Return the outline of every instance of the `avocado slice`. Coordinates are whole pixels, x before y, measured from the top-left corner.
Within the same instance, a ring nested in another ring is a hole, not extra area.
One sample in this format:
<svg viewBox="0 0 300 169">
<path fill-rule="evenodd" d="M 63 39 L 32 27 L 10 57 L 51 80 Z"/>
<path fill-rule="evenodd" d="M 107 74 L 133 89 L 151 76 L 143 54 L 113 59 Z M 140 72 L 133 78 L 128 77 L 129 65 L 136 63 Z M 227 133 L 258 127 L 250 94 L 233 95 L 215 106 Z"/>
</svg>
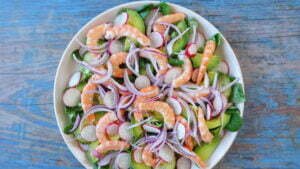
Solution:
<svg viewBox="0 0 300 169">
<path fill-rule="evenodd" d="M 97 162 L 99 159 L 95 157 L 92 155 L 92 151 L 100 144 L 98 143 L 100 142 L 96 141 L 94 142 L 93 142 L 89 144 L 89 148 L 87 152 L 86 151 L 86 156 L 89 162 L 93 164 Z"/>
<path fill-rule="evenodd" d="M 207 69 L 209 71 L 210 71 L 217 67 L 219 64 L 221 60 L 221 59 L 222 58 L 217 55 L 212 55 L 214 56 L 210 58 L 208 62 Z M 201 66 L 202 54 L 198 53 L 193 57 L 191 58 L 192 64 L 194 68 L 199 68 L 200 64 Z"/>
<path fill-rule="evenodd" d="M 221 137 L 217 136 L 216 135 L 210 143 L 206 143 L 202 144 L 201 145 L 196 147 L 194 151 L 202 160 L 207 161 L 209 158 L 213 153 L 219 144 L 221 140 Z"/>
<path fill-rule="evenodd" d="M 146 165 L 142 163 L 139 163 L 135 162 L 132 158 L 131 163 L 131 168 L 134 169 L 151 169 L 151 167 L 147 166 Z"/>
<path fill-rule="evenodd" d="M 206 121 L 206 125 L 207 125 L 209 129 L 213 129 L 221 126 L 222 122 L 221 120 L 221 116 L 219 116 L 215 118 L 210 120 Z M 230 120 L 231 115 L 226 113 L 224 113 L 223 122 L 223 126 L 226 126 Z"/>
<path fill-rule="evenodd" d="M 145 25 L 143 19 L 139 14 L 137 11 L 130 9 L 125 9 L 124 12 L 126 12 L 128 15 L 128 19 L 127 24 L 128 24 L 136 28 L 142 32 L 143 33 L 145 33 L 145 28 L 146 30 Z M 129 50 L 131 42 L 134 42 L 136 46 L 137 44 L 138 46 L 138 42 L 134 39 L 133 39 L 126 37 L 124 41 L 124 50 L 127 51 Z"/>
<path fill-rule="evenodd" d="M 185 47 L 189 40 L 190 35 L 190 31 L 187 32 L 179 39 L 174 43 L 173 48 L 173 53 L 177 53 L 179 52 Z M 186 20 L 181 20 L 183 21 L 178 22 L 176 26 L 177 26 L 180 31 L 181 32 L 185 31 L 188 27 L 187 22 L 186 24 Z M 172 37 L 177 36 L 177 32 L 175 32 L 170 36 Z"/>
<path fill-rule="evenodd" d="M 219 73 L 218 82 L 218 87 L 220 88 L 224 86 L 225 86 L 231 82 L 231 77 L 228 75 L 221 73 Z M 226 96 L 226 98 L 230 98 L 229 97 L 231 93 L 231 89 L 232 91 L 231 87 L 226 90 L 221 93 L 225 95 L 223 96 Z"/>
</svg>

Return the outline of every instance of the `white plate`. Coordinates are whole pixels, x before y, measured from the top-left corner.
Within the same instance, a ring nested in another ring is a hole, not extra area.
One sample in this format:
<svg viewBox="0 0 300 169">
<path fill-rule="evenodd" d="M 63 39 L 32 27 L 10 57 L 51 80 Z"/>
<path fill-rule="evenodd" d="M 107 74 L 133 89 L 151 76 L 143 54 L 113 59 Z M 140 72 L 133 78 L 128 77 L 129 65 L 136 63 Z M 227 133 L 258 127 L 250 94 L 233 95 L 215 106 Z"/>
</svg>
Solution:
<svg viewBox="0 0 300 169">
<path fill-rule="evenodd" d="M 111 22 L 121 8 L 127 7 L 132 9 L 151 3 L 159 3 L 156 1 L 140 1 L 138 2 L 132 2 L 120 5 L 113 8 L 107 10 L 97 16 L 90 21 L 82 28 L 79 31 L 73 38 L 65 50 L 60 61 L 56 74 L 54 86 L 54 108 L 57 121 L 61 134 L 66 144 L 73 154 L 80 162 L 84 167 L 89 169 L 93 167 L 87 160 L 83 151 L 78 147 L 78 143 L 70 136 L 63 133 L 63 129 L 65 125 L 65 116 L 63 111 L 64 107 L 62 100 L 62 95 L 64 90 L 67 86 L 68 80 L 74 71 L 79 68 L 77 66 L 70 56 L 73 50 L 78 49 L 79 47 L 75 40 L 77 38 L 81 40 L 84 39 L 86 34 L 88 30 L 96 25 L 110 21 Z M 224 57 L 228 63 L 230 67 L 230 74 L 240 79 L 240 81 L 244 86 L 242 75 L 239 64 L 235 55 L 231 47 L 225 38 L 223 37 L 221 46 L 218 47 L 217 54 Z M 227 132 L 219 145 L 216 150 L 207 162 L 207 168 L 211 168 L 215 166 L 230 148 L 235 138 L 236 138 L 237 132 Z M 197 19 L 200 24 L 200 28 L 206 37 L 210 37 L 219 31 L 209 22 L 198 14 L 188 9 L 175 4 L 169 3 L 175 11 L 182 12 L 193 18 Z M 239 107 L 243 115 L 244 104 L 240 104 Z"/>
</svg>

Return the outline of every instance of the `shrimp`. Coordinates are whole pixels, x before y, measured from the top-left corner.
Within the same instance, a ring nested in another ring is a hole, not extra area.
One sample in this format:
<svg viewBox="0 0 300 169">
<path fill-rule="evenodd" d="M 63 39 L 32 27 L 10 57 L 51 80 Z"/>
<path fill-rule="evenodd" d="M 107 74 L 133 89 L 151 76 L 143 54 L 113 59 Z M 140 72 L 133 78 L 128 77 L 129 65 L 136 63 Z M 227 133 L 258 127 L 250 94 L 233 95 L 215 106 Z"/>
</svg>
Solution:
<svg viewBox="0 0 300 169">
<path fill-rule="evenodd" d="M 120 53 L 113 54 L 110 58 L 109 60 L 113 66 L 113 76 L 117 77 L 118 78 L 122 78 L 124 75 L 124 73 L 126 69 L 124 69 L 120 68 L 121 65 L 125 63 L 127 55 L 127 53 L 123 52 L 118 52 Z M 128 72 L 129 75 L 133 73 L 129 71 Z"/>
<path fill-rule="evenodd" d="M 185 139 L 184 137 L 185 141 L 184 139 L 185 146 L 190 150 L 193 150 L 194 146 L 193 139 L 192 141 L 192 136 L 188 135 L 188 132 L 189 134 L 191 130 L 189 125 L 186 119 L 179 115 L 179 116 L 176 117 L 176 120 L 177 122 L 182 124 L 185 128 Z"/>
<path fill-rule="evenodd" d="M 198 108 L 197 118 L 198 120 L 198 126 L 202 140 L 207 143 L 211 142 L 213 138 L 213 136 L 210 132 L 207 126 L 205 121 L 203 112 L 201 108 Z"/>
<path fill-rule="evenodd" d="M 159 93 L 159 88 L 156 86 L 150 86 L 145 88 L 144 88 L 139 91 L 145 93 L 152 91 L 154 91 L 149 94 L 150 95 L 143 96 L 139 96 L 141 95 L 137 96 L 137 97 L 134 103 L 134 107 L 136 107 L 137 109 L 138 104 L 145 101 L 150 98 L 157 96 Z M 143 119 L 143 114 L 141 112 L 137 111 L 135 111 L 134 114 L 134 118 L 138 121 L 139 121 Z"/>
<path fill-rule="evenodd" d="M 200 84 L 206 71 L 208 62 L 211 57 L 212 57 L 214 52 L 216 48 L 216 42 L 212 40 L 208 40 L 210 41 L 207 41 L 204 49 L 203 55 L 200 66 L 199 65 L 199 70 L 196 83 L 199 84 Z"/>
<path fill-rule="evenodd" d="M 174 111 L 170 105 L 168 103 L 160 101 L 154 101 L 149 103 L 145 103 L 143 102 L 138 104 L 138 111 L 142 111 L 140 112 L 147 111 L 155 111 L 161 113 L 164 119 L 164 123 L 165 123 L 167 128 L 170 129 L 174 127 L 175 121 L 175 115 Z"/>
<path fill-rule="evenodd" d="M 98 44 L 98 40 L 104 38 L 104 36 L 108 28 L 112 27 L 111 26 L 110 24 L 103 24 L 99 25 L 93 28 L 88 31 L 87 36 L 86 45 L 91 48 L 96 48 Z"/>
<path fill-rule="evenodd" d="M 184 60 L 183 71 L 181 75 L 175 79 L 173 80 L 172 85 L 175 88 L 179 87 L 184 84 L 188 82 L 190 79 L 192 75 L 192 70 L 193 70 L 191 62 L 189 58 L 185 57 Z"/>
<path fill-rule="evenodd" d="M 193 70 L 192 77 L 191 78 L 193 82 L 196 82 L 197 80 L 198 75 L 199 71 L 199 69 L 197 68 Z"/>
<path fill-rule="evenodd" d="M 132 26 L 125 24 L 126 25 L 121 25 L 112 27 L 107 30 L 105 36 L 105 38 L 110 39 L 126 36 L 132 38 L 132 39 L 136 39 L 142 46 L 150 46 L 150 39 L 141 32 L 136 28 Z"/>
<path fill-rule="evenodd" d="M 112 140 L 114 141 L 109 141 L 102 143 L 98 146 L 96 147 L 96 151 L 101 154 L 103 154 L 109 151 L 121 151 L 125 149 L 129 148 L 130 145 L 126 142 L 124 141 Z"/>
<path fill-rule="evenodd" d="M 154 167 L 159 161 L 159 159 L 154 157 L 154 155 L 150 150 L 151 145 L 149 144 L 147 145 L 146 145 L 142 152 L 142 159 L 144 163 L 148 166 Z"/>
<path fill-rule="evenodd" d="M 156 32 L 160 32 L 158 33 L 164 34 L 164 33 L 166 29 L 167 28 L 163 25 L 158 23 L 175 23 L 182 20 L 186 17 L 184 13 L 173 13 L 175 14 L 166 15 L 161 17 L 156 20 L 154 25 L 153 30 Z"/>
<path fill-rule="evenodd" d="M 99 119 L 99 120 L 96 126 L 96 135 L 100 143 L 103 143 L 108 141 L 109 139 L 107 137 L 105 132 L 106 126 L 115 121 L 119 119 L 117 117 L 114 112 L 109 112 L 107 113 Z"/>
<path fill-rule="evenodd" d="M 160 75 L 165 73 L 168 69 L 168 64 L 167 57 L 164 56 L 165 54 L 159 50 L 154 48 L 146 47 L 148 48 L 143 48 L 143 50 L 144 51 L 140 52 L 140 56 L 146 58 L 150 60 L 154 59 L 157 63 L 160 69 L 158 73 Z M 147 51 L 152 51 L 150 52 Z"/>
</svg>

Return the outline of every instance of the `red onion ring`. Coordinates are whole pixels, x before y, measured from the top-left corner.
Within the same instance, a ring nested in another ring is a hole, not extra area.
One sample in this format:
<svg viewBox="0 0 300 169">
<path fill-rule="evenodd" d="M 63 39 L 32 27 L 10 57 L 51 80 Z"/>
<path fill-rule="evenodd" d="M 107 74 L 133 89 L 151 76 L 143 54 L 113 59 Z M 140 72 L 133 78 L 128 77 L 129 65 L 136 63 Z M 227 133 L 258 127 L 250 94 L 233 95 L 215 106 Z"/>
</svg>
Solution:
<svg viewBox="0 0 300 169">
<path fill-rule="evenodd" d="M 102 70 L 98 70 L 92 66 L 88 64 L 88 63 L 84 61 L 80 61 L 77 57 L 73 56 L 73 58 L 76 62 L 77 63 L 82 66 L 95 73 L 95 74 L 104 75 L 105 75 L 106 71 Z"/>
<path fill-rule="evenodd" d="M 181 38 L 184 34 L 190 30 L 190 28 L 187 28 L 186 30 L 181 33 L 177 34 L 179 35 L 177 36 L 170 41 L 167 45 L 166 47 L 167 51 L 167 52 L 170 56 L 173 52 L 173 46 L 176 41 Z"/>
<path fill-rule="evenodd" d="M 76 117 L 75 121 L 72 128 L 68 131 L 70 132 L 74 132 L 78 127 L 80 123 L 80 119 L 81 120 L 79 113 Z"/>
<path fill-rule="evenodd" d="M 159 10 L 159 8 L 155 9 L 155 10 L 152 16 L 149 20 L 148 25 L 147 23 L 147 28 L 146 31 L 147 29 L 146 33 L 148 37 L 149 36 L 152 30 L 152 25 L 153 27 L 154 22 L 157 17 Z"/>
<path fill-rule="evenodd" d="M 111 78 L 113 72 L 113 68 L 111 63 L 109 60 L 107 63 L 107 72 L 105 76 L 98 80 L 92 80 L 93 84 L 94 83 L 100 84 L 103 83 L 107 81 Z"/>
<path fill-rule="evenodd" d="M 177 26 L 173 24 L 165 22 L 158 22 L 157 24 L 165 25 L 166 26 L 170 27 L 175 30 L 178 34 L 181 34 L 181 32 Z"/>
<path fill-rule="evenodd" d="M 126 60 L 126 64 L 127 68 L 137 76 L 139 76 L 139 72 L 136 71 L 131 65 L 132 61 L 135 61 L 132 59 L 137 59 L 135 55 L 135 54 L 141 50 L 142 49 L 137 48 L 136 49 L 130 50 L 127 56 Z"/>
<path fill-rule="evenodd" d="M 126 96 L 122 96 L 120 99 L 119 106 L 119 108 L 124 109 L 128 108 L 134 101 L 136 99 L 136 95 L 130 95 Z"/>
<path fill-rule="evenodd" d="M 112 159 L 116 157 L 119 153 L 120 152 L 112 152 L 106 155 L 102 158 L 99 160 L 98 165 L 99 166 L 101 167 L 102 166 L 108 165 L 111 161 Z"/>
<path fill-rule="evenodd" d="M 188 95 L 182 92 L 176 92 L 176 96 L 177 94 L 178 96 L 179 97 L 191 104 L 193 106 L 195 106 L 195 104 L 192 98 L 193 97 L 191 97 Z"/>
</svg>

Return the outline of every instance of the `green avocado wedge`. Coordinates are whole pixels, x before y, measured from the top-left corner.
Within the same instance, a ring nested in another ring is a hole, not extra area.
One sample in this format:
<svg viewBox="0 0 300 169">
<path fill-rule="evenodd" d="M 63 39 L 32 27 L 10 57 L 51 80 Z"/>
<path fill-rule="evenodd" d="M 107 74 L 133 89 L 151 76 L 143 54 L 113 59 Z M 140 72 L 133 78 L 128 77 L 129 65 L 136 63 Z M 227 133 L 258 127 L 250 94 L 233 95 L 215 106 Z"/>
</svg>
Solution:
<svg viewBox="0 0 300 169">
<path fill-rule="evenodd" d="M 213 153 L 219 144 L 221 140 L 221 137 L 217 136 L 216 135 L 210 143 L 206 143 L 199 145 L 201 146 L 196 147 L 194 151 L 202 160 L 207 161 L 209 158 Z"/>
<path fill-rule="evenodd" d="M 127 24 L 128 24 L 136 28 L 142 32 L 143 33 L 145 33 L 145 25 L 143 19 L 139 14 L 137 11 L 130 9 L 123 9 L 122 11 L 127 13 L 128 15 L 128 19 Z M 135 39 L 131 39 L 127 37 L 126 37 L 124 41 L 124 50 L 127 51 L 129 50 L 131 42 L 135 43 L 135 45 L 138 45 L 138 43 Z"/>
<path fill-rule="evenodd" d="M 209 129 L 213 129 L 221 126 L 222 125 L 222 121 L 221 116 L 219 116 L 210 120 L 206 121 L 206 125 L 207 125 Z M 223 119 L 223 126 L 226 126 L 230 120 L 231 115 L 226 113 L 225 112 Z"/>
<path fill-rule="evenodd" d="M 212 56 L 208 62 L 207 69 L 209 71 L 210 71 L 217 67 L 219 64 L 221 60 L 221 59 L 222 58 L 217 55 L 213 55 L 213 58 Z M 201 63 L 202 58 L 202 54 L 198 53 L 193 57 L 191 59 L 193 67 L 194 68 L 199 68 L 199 67 Z"/>
<path fill-rule="evenodd" d="M 86 155 L 86 156 L 89 162 L 93 163 L 92 164 L 96 163 L 99 159 L 95 157 L 92 155 L 92 151 L 100 144 L 98 143 L 100 142 L 96 141 L 89 144 L 88 152 L 87 150 Z"/>
<path fill-rule="evenodd" d="M 173 48 L 173 53 L 177 53 L 179 52 L 185 47 L 189 40 L 190 32 L 189 30 L 188 32 L 187 32 L 179 39 L 174 43 Z M 185 31 L 188 27 L 187 22 L 186 24 L 186 20 L 181 20 L 183 21 L 178 22 L 176 26 L 177 26 L 180 31 L 181 32 Z M 174 33 L 177 37 L 177 33 L 175 32 Z M 173 38 L 174 36 L 173 34 L 173 36 L 171 35 Z"/>
</svg>

